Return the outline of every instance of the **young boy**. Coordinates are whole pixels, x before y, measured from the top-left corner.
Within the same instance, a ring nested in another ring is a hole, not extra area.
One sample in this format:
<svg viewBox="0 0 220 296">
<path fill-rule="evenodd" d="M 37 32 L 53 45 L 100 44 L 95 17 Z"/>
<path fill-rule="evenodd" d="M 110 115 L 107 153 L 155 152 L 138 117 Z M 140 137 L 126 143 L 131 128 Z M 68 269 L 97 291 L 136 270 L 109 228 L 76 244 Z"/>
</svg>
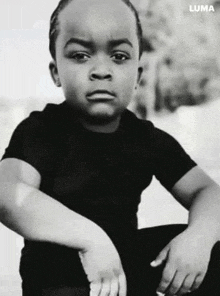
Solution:
<svg viewBox="0 0 220 296">
<path fill-rule="evenodd" d="M 4 224 L 24 237 L 25 241 L 20 268 L 24 296 L 45 295 L 50 296 L 55 295 L 129 296 L 156 295 L 156 290 L 167 295 L 182 295 L 190 292 L 194 295 L 219 295 L 218 281 L 219 273 L 219 247 L 217 243 L 220 235 L 220 191 L 218 186 L 197 166 L 172 137 L 154 127 L 150 122 L 139 120 L 126 108 L 134 95 L 141 73 L 139 62 L 141 54 L 141 29 L 137 13 L 128 0 L 61 0 L 51 19 L 50 40 L 50 49 L 53 59 L 50 65 L 51 75 L 56 85 L 64 90 L 65 102 L 59 105 L 50 104 L 41 112 L 34 112 L 16 128 L 0 166 L 0 200 L 1 220 Z M 141 193 L 150 183 L 154 174 L 179 202 L 189 209 L 189 226 L 178 225 L 137 230 L 136 214 Z M 210 261 L 212 248 L 215 258 Z"/>
</svg>

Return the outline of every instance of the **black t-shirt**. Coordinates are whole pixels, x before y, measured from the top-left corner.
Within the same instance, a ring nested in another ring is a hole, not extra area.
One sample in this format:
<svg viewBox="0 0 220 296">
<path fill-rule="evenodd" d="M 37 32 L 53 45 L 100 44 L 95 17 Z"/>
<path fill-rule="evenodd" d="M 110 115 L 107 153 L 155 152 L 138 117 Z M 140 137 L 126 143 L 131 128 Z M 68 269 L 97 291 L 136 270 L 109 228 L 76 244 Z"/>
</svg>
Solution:
<svg viewBox="0 0 220 296">
<path fill-rule="evenodd" d="M 192 168 L 196 165 L 173 137 L 154 127 L 151 122 L 137 119 L 134 114 L 127 110 L 122 115 L 120 125 L 117 131 L 109 134 L 92 132 L 85 129 L 76 121 L 71 109 L 65 102 L 59 105 L 48 104 L 42 112 L 34 112 L 18 126 L 13 134 L 9 145 L 3 157 L 20 159 L 28 163 L 38 170 L 43 178 L 39 189 L 73 210 L 89 218 L 101 226 L 108 234 L 119 249 L 123 245 L 122 250 L 126 249 L 125 243 L 134 238 L 137 228 L 137 221 L 136 214 L 142 191 L 150 184 L 154 175 L 167 190 L 171 190 L 177 181 Z M 23 252 L 24 270 L 28 263 L 35 261 L 37 252 L 42 254 L 42 245 L 44 251 L 49 250 L 44 258 L 49 264 L 65 253 L 61 247 L 50 244 L 30 242 L 26 241 Z M 46 268 L 43 262 L 41 268 Z"/>
</svg>

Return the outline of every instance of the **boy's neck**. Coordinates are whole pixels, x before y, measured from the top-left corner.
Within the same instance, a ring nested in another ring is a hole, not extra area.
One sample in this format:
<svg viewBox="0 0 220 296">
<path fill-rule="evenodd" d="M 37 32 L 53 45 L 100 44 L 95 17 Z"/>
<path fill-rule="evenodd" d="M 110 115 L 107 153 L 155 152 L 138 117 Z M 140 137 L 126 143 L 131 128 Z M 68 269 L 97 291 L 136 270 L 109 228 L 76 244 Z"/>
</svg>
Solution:
<svg viewBox="0 0 220 296">
<path fill-rule="evenodd" d="M 118 129 L 120 122 L 120 118 L 122 117 L 117 117 L 116 119 L 110 122 L 106 123 L 92 123 L 84 120 L 80 120 L 80 121 L 84 128 L 93 132 L 102 133 L 113 133 Z"/>
</svg>

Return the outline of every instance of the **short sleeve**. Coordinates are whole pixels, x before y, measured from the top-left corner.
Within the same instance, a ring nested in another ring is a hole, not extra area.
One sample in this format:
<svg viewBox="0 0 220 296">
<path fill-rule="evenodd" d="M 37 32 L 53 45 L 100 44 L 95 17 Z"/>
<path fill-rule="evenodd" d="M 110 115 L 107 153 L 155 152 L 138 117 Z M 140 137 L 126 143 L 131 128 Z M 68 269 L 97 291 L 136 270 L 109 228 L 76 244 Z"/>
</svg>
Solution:
<svg viewBox="0 0 220 296">
<path fill-rule="evenodd" d="M 2 160 L 8 158 L 15 158 L 26 161 L 25 153 L 24 149 L 26 140 L 24 140 L 28 138 L 28 133 L 29 135 L 34 128 L 34 124 L 33 121 L 28 118 L 21 122 L 16 128 L 13 133 L 8 146 L 5 150 L 5 152 L 2 158 Z"/>
<path fill-rule="evenodd" d="M 177 182 L 189 171 L 196 166 L 196 164 L 177 141 L 170 135 L 163 131 L 156 128 L 153 136 L 154 142 L 153 152 L 154 156 L 154 175 L 161 183 L 166 189 L 170 191 Z"/>
<path fill-rule="evenodd" d="M 53 132 L 52 128 L 48 128 L 49 124 L 46 124 L 42 118 L 41 114 L 37 112 L 33 112 L 29 117 L 19 124 L 13 133 L 11 139 L 7 148 L 6 149 L 2 159 L 11 158 L 16 158 L 22 160 L 26 162 L 35 168 L 42 176 L 46 174 L 47 176 L 53 170 L 56 162 L 57 156 L 57 150 L 55 149 L 57 140 L 54 136 L 58 133 Z"/>
</svg>

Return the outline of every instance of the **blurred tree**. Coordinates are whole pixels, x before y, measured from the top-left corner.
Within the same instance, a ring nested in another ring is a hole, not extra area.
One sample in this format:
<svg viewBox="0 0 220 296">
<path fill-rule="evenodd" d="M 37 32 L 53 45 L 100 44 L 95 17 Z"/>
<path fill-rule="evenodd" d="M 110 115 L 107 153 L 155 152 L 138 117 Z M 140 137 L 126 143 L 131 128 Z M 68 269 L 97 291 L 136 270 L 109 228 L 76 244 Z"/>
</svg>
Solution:
<svg viewBox="0 0 220 296">
<path fill-rule="evenodd" d="M 213 98 L 211 94 L 213 85 L 215 85 L 215 95 L 220 95 L 220 87 L 216 90 L 218 83 L 212 84 L 213 81 L 219 81 L 220 69 L 220 56 L 219 52 L 220 40 L 220 1 L 207 0 L 206 4 L 213 5 L 216 12 L 190 12 L 189 7 L 193 2 L 190 0 L 133 0 L 134 5 L 138 8 L 143 27 L 144 39 L 144 49 L 146 53 L 143 55 L 142 62 L 145 72 L 142 79 L 136 100 L 132 107 L 140 117 L 144 118 L 154 110 L 159 111 L 163 109 L 174 111 L 178 106 L 199 104 Z M 197 5 L 202 3 L 200 0 L 194 0 L 193 4 Z"/>
</svg>

